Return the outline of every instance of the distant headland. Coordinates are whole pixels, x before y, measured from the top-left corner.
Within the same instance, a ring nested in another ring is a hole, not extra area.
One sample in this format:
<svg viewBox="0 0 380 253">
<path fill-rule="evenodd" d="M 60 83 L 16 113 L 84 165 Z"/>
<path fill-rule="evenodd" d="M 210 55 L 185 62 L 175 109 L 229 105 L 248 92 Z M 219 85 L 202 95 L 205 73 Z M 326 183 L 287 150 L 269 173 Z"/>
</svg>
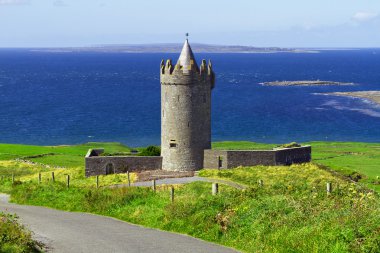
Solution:
<svg viewBox="0 0 380 253">
<path fill-rule="evenodd" d="M 181 50 L 182 46 L 181 44 L 171 43 L 164 44 L 131 44 L 109 45 L 100 45 L 85 47 L 73 47 L 51 48 L 41 48 L 31 49 L 32 51 L 55 52 L 93 52 L 128 53 L 177 53 Z M 192 46 L 194 52 L 201 53 L 277 53 L 281 52 L 294 53 L 318 53 L 318 50 L 300 49 L 291 48 L 269 47 L 256 47 L 250 46 L 228 45 L 213 45 L 207 44 L 193 43 Z"/>
<path fill-rule="evenodd" d="M 260 83 L 261 85 L 268 86 L 348 86 L 355 85 L 354 83 L 340 82 L 331 81 L 311 80 L 304 80 L 300 81 L 278 81 L 266 82 Z"/>
<path fill-rule="evenodd" d="M 356 92 L 340 92 L 324 93 L 322 94 L 338 96 L 351 97 L 367 99 L 379 105 L 380 105 L 380 91 L 360 91 Z"/>
</svg>

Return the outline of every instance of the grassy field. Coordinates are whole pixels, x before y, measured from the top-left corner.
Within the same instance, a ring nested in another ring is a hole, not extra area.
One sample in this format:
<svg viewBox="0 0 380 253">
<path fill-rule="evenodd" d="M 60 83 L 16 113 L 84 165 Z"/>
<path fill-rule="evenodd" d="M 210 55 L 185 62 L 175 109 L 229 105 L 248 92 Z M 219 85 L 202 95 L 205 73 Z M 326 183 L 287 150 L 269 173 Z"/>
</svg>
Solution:
<svg viewBox="0 0 380 253">
<path fill-rule="evenodd" d="M 312 142 L 314 163 L 323 164 L 347 175 L 351 175 L 355 172 L 362 174 L 364 184 L 355 184 L 333 174 L 319 165 L 313 163 L 300 165 L 264 167 L 260 166 L 227 170 L 201 170 L 200 176 L 218 178 L 244 184 L 249 188 L 242 191 L 224 185 L 220 186 L 220 195 L 211 196 L 211 184 L 202 182 L 175 187 L 175 203 L 170 202 L 169 186 L 160 186 L 155 194 L 150 188 L 123 188 L 95 187 L 95 178 L 84 178 L 84 156 L 89 148 L 105 148 L 107 152 L 129 152 L 129 148 L 117 143 L 92 143 L 74 146 L 46 147 L 0 144 L 0 176 L 5 176 L 0 185 L 0 192 L 10 192 L 12 201 L 23 204 L 47 206 L 64 210 L 89 212 L 110 216 L 141 225 L 182 233 L 235 248 L 247 252 L 380 252 L 380 199 L 378 194 L 369 190 L 367 186 L 376 187 L 377 167 L 379 163 L 380 144 Z M 215 149 L 268 149 L 276 145 L 245 142 L 220 142 L 212 144 Z M 100 178 L 101 186 L 106 186 L 118 183 L 126 183 L 126 175 L 109 175 Z M 72 179 L 71 186 L 68 190 L 65 183 L 65 174 L 70 174 Z M 333 184 L 333 193 L 328 195 L 325 190 L 327 181 Z M 56 172 L 56 183 L 50 180 L 51 170 Z M 13 172 L 16 176 L 16 182 L 12 184 L 10 176 Z M 38 172 L 42 172 L 42 183 L 38 184 Z M 260 187 L 257 180 L 263 180 L 264 185 Z"/>
<path fill-rule="evenodd" d="M 72 186 L 68 190 L 63 182 L 47 182 L 39 184 L 34 181 L 16 182 L 12 187 L 9 179 L 1 184 L 0 190 L 9 192 L 12 196 L 12 201 L 22 204 L 40 205 L 70 211 L 81 211 L 110 216 L 141 225 L 182 233 L 235 248 L 247 252 L 289 252 L 289 248 L 294 252 L 378 252 L 380 248 L 380 200 L 378 195 L 360 186 L 339 178 L 313 164 L 306 164 L 287 167 L 266 167 L 262 166 L 221 171 L 205 170 L 200 172 L 201 176 L 222 178 L 247 185 L 247 189 L 242 191 L 224 185 L 220 185 L 220 195 L 211 196 L 211 184 L 202 182 L 175 187 L 175 201 L 170 203 L 169 186 L 160 186 L 155 194 L 150 188 L 101 188 L 97 189 L 93 186 Z M 329 196 L 325 191 L 326 182 L 331 182 L 334 190 Z M 257 182 L 260 178 L 265 184 L 261 187 Z"/>
<path fill-rule="evenodd" d="M 366 183 L 369 187 L 380 191 L 380 143 L 364 143 L 330 142 L 312 142 L 313 154 L 313 161 L 327 166 L 343 174 L 355 177 L 355 173 L 360 173 L 363 177 L 362 182 Z"/>
<path fill-rule="evenodd" d="M 84 171 L 84 156 L 90 148 L 104 148 L 109 152 L 129 152 L 131 149 L 119 143 L 87 143 L 87 144 L 71 146 L 35 146 L 8 144 L 0 144 L 0 178 L 10 181 L 12 173 L 15 177 L 16 181 L 23 182 L 29 182 L 36 183 L 39 179 L 39 173 L 41 173 L 42 183 L 51 182 L 51 173 L 54 172 L 56 181 L 61 182 L 66 182 L 66 175 L 70 175 L 70 184 L 79 187 L 91 187 L 97 184 L 94 177 L 86 178 Z M 128 184 L 128 178 L 126 174 L 115 174 L 106 176 L 99 176 L 99 187 L 117 184 Z M 3 184 L 2 191 L 6 192 L 10 191 L 10 184 Z M 130 177 L 131 182 L 136 181 L 136 175 L 131 172 Z"/>
<path fill-rule="evenodd" d="M 55 146 L 33 146 L 29 145 L 7 144 L 0 144 L 0 160 L 7 160 L 22 159 L 55 167 L 71 167 L 84 166 L 84 157 L 90 148 L 104 148 L 108 153 L 125 152 L 130 152 L 131 149 L 119 143 L 98 143 L 94 142 L 79 145 L 67 146 L 69 145 Z"/>
<path fill-rule="evenodd" d="M 359 177 L 363 178 L 359 181 L 380 192 L 380 143 L 369 143 L 347 142 L 312 142 L 308 143 L 303 143 L 303 144 L 312 146 L 312 156 L 313 162 L 326 166 L 347 176 L 350 176 L 355 179 L 359 176 Z M 213 148 L 218 149 L 249 150 L 266 149 L 270 149 L 276 146 L 275 144 L 265 144 L 243 141 L 245 142 L 219 142 L 213 143 Z"/>
<path fill-rule="evenodd" d="M 212 149 L 221 150 L 266 150 L 271 149 L 277 146 L 276 144 L 272 144 L 258 143 L 246 141 L 226 141 L 222 142 L 213 142 L 212 145 Z"/>
</svg>

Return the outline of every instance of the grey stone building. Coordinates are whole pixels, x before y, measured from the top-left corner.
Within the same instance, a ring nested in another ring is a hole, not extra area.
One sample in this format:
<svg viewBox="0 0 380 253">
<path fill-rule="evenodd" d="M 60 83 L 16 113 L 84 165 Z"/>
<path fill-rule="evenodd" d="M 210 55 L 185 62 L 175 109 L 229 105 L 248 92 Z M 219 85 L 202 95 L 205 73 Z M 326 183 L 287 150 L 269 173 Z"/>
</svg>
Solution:
<svg viewBox="0 0 380 253">
<path fill-rule="evenodd" d="M 158 170 L 179 171 L 192 171 L 207 168 L 229 169 L 240 166 L 269 165 L 286 165 L 311 161 L 311 146 L 293 148 L 261 151 L 227 151 L 211 150 L 211 93 L 215 83 L 215 75 L 212 69 L 211 60 L 207 63 L 203 59 L 199 67 L 187 39 L 177 62 L 174 66 L 171 60 L 162 61 L 160 67 L 161 99 L 161 157 L 125 156 L 102 156 L 103 150 L 99 149 L 89 150 L 85 158 L 86 167 L 85 172 L 86 176 L 119 173 L 124 173 L 128 171 Z"/>
<path fill-rule="evenodd" d="M 180 57 L 175 65 L 169 60 L 161 62 L 160 80 L 161 82 L 161 155 L 163 158 L 162 168 L 165 170 L 183 170 L 187 171 L 203 169 L 203 150 L 211 148 L 211 92 L 214 86 L 215 79 L 210 60 L 207 65 L 205 60 L 198 66 L 189 43 L 186 38 Z"/>
</svg>

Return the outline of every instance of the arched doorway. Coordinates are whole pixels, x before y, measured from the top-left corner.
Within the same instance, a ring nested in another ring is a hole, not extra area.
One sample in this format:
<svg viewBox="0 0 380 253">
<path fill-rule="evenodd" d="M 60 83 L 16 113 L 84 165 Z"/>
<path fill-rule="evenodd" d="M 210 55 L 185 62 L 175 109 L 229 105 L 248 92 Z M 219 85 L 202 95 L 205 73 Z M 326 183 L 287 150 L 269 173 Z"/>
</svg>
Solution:
<svg viewBox="0 0 380 253">
<path fill-rule="evenodd" d="M 106 169 L 105 173 L 106 171 L 106 175 L 113 174 L 115 173 L 113 164 L 112 163 L 108 163 L 106 166 L 105 171 Z"/>
</svg>

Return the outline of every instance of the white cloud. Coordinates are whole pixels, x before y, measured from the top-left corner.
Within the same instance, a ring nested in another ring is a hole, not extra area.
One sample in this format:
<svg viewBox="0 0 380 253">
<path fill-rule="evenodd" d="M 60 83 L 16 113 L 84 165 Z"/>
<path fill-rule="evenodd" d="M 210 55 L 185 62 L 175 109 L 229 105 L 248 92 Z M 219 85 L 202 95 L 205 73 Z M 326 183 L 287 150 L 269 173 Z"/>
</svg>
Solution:
<svg viewBox="0 0 380 253">
<path fill-rule="evenodd" d="M 30 0 L 0 0 L 0 6 L 3 5 L 18 5 L 29 4 L 30 2 Z"/>
<path fill-rule="evenodd" d="M 364 22 L 369 21 L 378 17 L 378 13 L 368 12 L 357 12 L 352 16 L 352 20 L 358 22 Z"/>
</svg>

